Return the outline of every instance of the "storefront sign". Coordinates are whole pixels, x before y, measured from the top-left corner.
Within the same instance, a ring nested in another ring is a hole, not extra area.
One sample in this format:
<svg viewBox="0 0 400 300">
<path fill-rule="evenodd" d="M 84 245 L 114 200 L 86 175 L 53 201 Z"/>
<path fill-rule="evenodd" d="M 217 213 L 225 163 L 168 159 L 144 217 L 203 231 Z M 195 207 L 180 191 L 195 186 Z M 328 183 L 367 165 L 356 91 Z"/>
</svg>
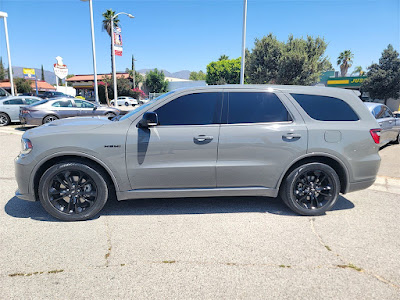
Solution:
<svg viewBox="0 0 400 300">
<path fill-rule="evenodd" d="M 57 62 L 58 63 L 54 64 L 54 72 L 57 77 L 61 79 L 64 79 L 68 74 L 68 69 L 66 65 L 64 64 L 63 63 L 63 58 L 59 56 L 56 57 Z"/>
<path fill-rule="evenodd" d="M 35 73 L 35 69 L 25 68 L 23 68 L 23 74 L 25 79 L 35 79 L 36 77 Z"/>
</svg>

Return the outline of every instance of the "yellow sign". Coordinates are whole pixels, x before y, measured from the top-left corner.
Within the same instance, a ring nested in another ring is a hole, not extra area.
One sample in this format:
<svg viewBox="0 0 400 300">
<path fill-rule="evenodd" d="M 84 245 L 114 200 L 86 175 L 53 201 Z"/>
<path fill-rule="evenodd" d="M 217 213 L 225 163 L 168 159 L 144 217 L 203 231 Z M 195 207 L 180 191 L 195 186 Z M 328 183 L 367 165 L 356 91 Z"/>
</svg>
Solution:
<svg viewBox="0 0 400 300">
<path fill-rule="evenodd" d="M 327 82 L 328 86 L 330 84 L 349 84 L 349 80 L 328 80 Z"/>
<path fill-rule="evenodd" d="M 27 74 L 31 75 L 35 75 L 35 69 L 33 69 L 23 68 L 23 74 L 29 75 Z"/>
<path fill-rule="evenodd" d="M 35 73 L 35 69 L 33 69 L 23 68 L 23 72 L 25 80 L 26 79 L 34 79 L 36 78 Z"/>
</svg>

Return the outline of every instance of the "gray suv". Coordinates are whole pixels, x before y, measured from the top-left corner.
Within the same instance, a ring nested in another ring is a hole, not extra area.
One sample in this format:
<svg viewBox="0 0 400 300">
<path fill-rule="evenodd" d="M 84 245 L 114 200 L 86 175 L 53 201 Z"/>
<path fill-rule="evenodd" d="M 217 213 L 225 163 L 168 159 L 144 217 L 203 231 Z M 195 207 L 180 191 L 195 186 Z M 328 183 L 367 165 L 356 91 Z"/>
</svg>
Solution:
<svg viewBox="0 0 400 300">
<path fill-rule="evenodd" d="M 56 218 L 68 221 L 88 219 L 99 213 L 109 197 L 115 194 L 118 200 L 152 198 L 235 196 L 254 196 L 281 197 L 284 203 L 295 212 L 302 215 L 321 215 L 334 206 L 340 194 L 367 188 L 374 183 L 380 163 L 379 148 L 380 128 L 375 119 L 359 98 L 350 91 L 326 87 L 226 85 L 176 90 L 163 95 L 137 108 L 124 116 L 118 116 L 113 119 L 91 117 L 59 120 L 27 131 L 22 138 L 22 150 L 15 162 L 19 190 L 15 193 L 19 198 L 32 201 L 40 201 L 46 211 Z"/>
</svg>

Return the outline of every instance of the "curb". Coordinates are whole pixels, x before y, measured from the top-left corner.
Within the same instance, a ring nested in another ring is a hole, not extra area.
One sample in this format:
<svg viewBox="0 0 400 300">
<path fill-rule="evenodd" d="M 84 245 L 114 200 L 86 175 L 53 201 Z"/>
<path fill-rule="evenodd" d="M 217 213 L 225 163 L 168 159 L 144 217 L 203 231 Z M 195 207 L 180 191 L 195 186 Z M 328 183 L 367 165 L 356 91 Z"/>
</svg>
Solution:
<svg viewBox="0 0 400 300">
<path fill-rule="evenodd" d="M 375 183 L 368 189 L 379 191 L 382 191 L 391 193 L 400 194 L 400 178 L 391 177 L 385 176 L 377 176 Z"/>
</svg>

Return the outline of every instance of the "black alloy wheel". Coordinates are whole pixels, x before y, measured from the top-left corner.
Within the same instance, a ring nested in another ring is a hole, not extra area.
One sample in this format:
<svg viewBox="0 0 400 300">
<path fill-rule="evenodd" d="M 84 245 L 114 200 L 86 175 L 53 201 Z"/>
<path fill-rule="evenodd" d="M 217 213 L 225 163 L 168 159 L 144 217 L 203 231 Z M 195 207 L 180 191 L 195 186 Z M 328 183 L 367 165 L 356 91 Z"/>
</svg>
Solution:
<svg viewBox="0 0 400 300">
<path fill-rule="evenodd" d="M 310 163 L 299 167 L 292 171 L 283 182 L 281 192 L 281 196 L 285 204 L 295 212 L 302 215 L 321 215 L 334 206 L 339 196 L 340 188 L 340 181 L 334 169 L 327 165 L 320 163 Z"/>
<path fill-rule="evenodd" d="M 70 221 L 86 220 L 94 216 L 102 209 L 106 202 L 108 197 L 108 190 L 104 175 L 101 170 L 97 170 L 94 166 L 87 165 L 83 163 L 73 162 L 63 162 L 55 165 L 46 171 L 41 178 L 39 186 L 39 198 L 44 208 L 53 216 L 61 220 Z"/>
</svg>

